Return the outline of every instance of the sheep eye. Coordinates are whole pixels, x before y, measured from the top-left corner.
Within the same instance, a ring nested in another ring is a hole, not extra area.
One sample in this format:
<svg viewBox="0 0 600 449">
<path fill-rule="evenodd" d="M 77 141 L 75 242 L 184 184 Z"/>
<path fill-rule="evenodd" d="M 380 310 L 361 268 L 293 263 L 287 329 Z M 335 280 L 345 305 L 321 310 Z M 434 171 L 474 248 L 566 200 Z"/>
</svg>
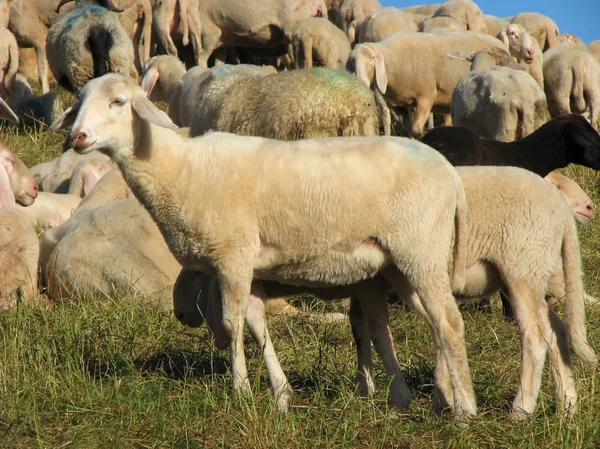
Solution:
<svg viewBox="0 0 600 449">
<path fill-rule="evenodd" d="M 123 106 L 125 104 L 125 100 L 120 98 L 116 98 L 112 100 L 110 104 L 112 107 L 113 105 L 116 106 L 120 107 Z"/>
</svg>

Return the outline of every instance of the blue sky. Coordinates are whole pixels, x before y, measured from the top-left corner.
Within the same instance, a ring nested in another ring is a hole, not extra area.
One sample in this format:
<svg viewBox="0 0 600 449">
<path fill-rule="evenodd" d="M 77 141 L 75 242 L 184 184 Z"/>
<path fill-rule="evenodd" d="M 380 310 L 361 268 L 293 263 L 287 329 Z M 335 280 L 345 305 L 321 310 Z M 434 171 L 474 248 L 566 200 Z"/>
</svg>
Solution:
<svg viewBox="0 0 600 449">
<path fill-rule="evenodd" d="M 501 17 L 512 16 L 519 12 L 539 12 L 549 16 L 556 22 L 561 33 L 566 32 L 574 34 L 587 43 L 600 38 L 600 0 L 475 0 L 485 14 L 489 14 Z M 401 7 L 429 3 L 443 3 L 443 0 L 380 0 L 381 5 Z"/>
</svg>

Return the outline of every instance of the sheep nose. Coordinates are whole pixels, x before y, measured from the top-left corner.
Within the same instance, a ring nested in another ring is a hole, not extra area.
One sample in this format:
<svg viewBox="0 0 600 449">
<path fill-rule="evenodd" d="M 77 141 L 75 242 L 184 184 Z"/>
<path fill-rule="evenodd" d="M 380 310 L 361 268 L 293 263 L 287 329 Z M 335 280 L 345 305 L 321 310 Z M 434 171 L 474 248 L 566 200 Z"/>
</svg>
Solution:
<svg viewBox="0 0 600 449">
<path fill-rule="evenodd" d="M 592 203 L 588 203 L 587 205 L 586 203 L 586 209 L 590 211 L 594 211 L 595 207 L 596 206 Z"/>
<path fill-rule="evenodd" d="M 39 187 L 38 183 L 35 183 L 33 187 L 33 188 L 35 192 L 39 192 Z"/>
<path fill-rule="evenodd" d="M 85 132 L 75 130 L 72 134 L 72 141 L 74 146 L 77 147 L 81 146 L 81 143 L 87 138 L 87 134 Z"/>
</svg>

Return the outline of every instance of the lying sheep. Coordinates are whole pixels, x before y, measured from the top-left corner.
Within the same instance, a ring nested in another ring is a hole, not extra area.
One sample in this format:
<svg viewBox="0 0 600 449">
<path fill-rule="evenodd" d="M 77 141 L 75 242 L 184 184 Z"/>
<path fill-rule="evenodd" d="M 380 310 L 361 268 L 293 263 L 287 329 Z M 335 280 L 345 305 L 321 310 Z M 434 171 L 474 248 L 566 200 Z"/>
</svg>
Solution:
<svg viewBox="0 0 600 449">
<path fill-rule="evenodd" d="M 483 138 L 507 142 L 521 139 L 527 136 L 544 124 L 548 113 L 548 109 L 544 92 L 530 75 L 522 70 L 516 70 L 506 67 L 497 66 L 485 69 L 479 72 L 469 72 L 460 79 L 452 95 L 452 103 L 451 107 L 452 121 L 454 125 L 468 128 Z"/>
<path fill-rule="evenodd" d="M 234 133 L 240 135 L 259 136 L 284 140 L 293 140 L 333 136 L 378 136 L 379 126 L 378 112 L 372 92 L 349 73 L 320 68 L 314 68 L 278 73 L 267 77 L 243 76 L 237 73 L 230 73 L 211 83 L 201 94 L 198 107 L 190 125 L 190 136 L 197 136 L 212 130 Z"/>
<path fill-rule="evenodd" d="M 558 27 L 554 21 L 547 16 L 536 12 L 522 12 L 511 18 L 510 23 L 515 23 L 523 26 L 537 41 L 544 52 L 550 48 L 558 45 L 559 41 L 558 37 L 559 33 Z"/>
<path fill-rule="evenodd" d="M 433 17 L 449 17 L 464 25 L 464 29 L 475 32 L 487 34 L 487 27 L 484 15 L 478 5 L 473 0 L 449 0 L 444 3 L 433 13 Z"/>
<path fill-rule="evenodd" d="M 543 54 L 537 40 L 532 38 L 525 30 L 523 26 L 516 24 L 509 24 L 498 34 L 498 38 L 502 40 L 507 45 L 512 56 L 516 58 L 518 62 L 525 62 L 524 68 L 536 81 L 542 90 L 544 88 L 543 67 Z"/>
<path fill-rule="evenodd" d="M 8 177 L 8 181 L 10 185 L 11 191 L 17 203 L 23 206 L 30 206 L 35 200 L 38 193 L 39 187 L 33 175 L 19 157 L 8 148 L 4 144 L 0 143 L 0 163 L 4 168 L 4 170 Z"/>
<path fill-rule="evenodd" d="M 292 36 L 290 53 L 293 54 L 294 68 L 311 68 L 315 63 L 320 66 L 335 69 L 344 69 L 351 49 L 350 43 L 342 31 L 325 18 L 314 17 L 303 20 L 294 30 Z"/>
<path fill-rule="evenodd" d="M 355 20 L 349 26 L 347 33 L 351 43 L 378 42 L 394 32 L 405 31 L 407 32 L 416 31 L 417 29 L 411 14 L 398 8 L 392 7 L 377 9 L 362 20 Z"/>
<path fill-rule="evenodd" d="M 552 116 L 574 112 L 579 113 L 589 112 L 591 125 L 598 130 L 598 119 L 600 115 L 600 65 L 586 48 L 574 48 L 556 47 L 544 53 L 543 69 L 545 85 L 545 91 L 548 101 L 549 111 Z"/>
<path fill-rule="evenodd" d="M 18 72 L 15 78 L 13 85 L 12 91 L 7 99 L 7 103 L 18 117 L 20 126 L 27 128 L 39 128 L 42 124 L 50 126 L 63 111 L 62 103 L 58 94 L 54 92 L 49 92 L 42 95 L 34 95 L 33 91 L 26 78 Z"/>
<path fill-rule="evenodd" d="M 58 83 L 68 90 L 77 93 L 88 80 L 110 72 L 131 76 L 133 79 L 137 79 L 137 72 L 134 65 L 134 57 L 133 44 L 114 13 L 123 11 L 114 6 L 111 0 L 98 0 L 97 3 L 101 4 L 108 9 L 92 5 L 85 1 L 77 2 L 74 8 L 59 17 L 49 30 L 46 46 L 49 66 Z M 74 0 L 60 0 L 57 10 L 63 5 Z"/>
<path fill-rule="evenodd" d="M 378 43 L 358 44 L 351 53 L 346 68 L 356 74 L 357 78 L 373 88 L 381 113 L 385 135 L 391 134 L 391 120 L 389 107 L 411 107 L 416 104 L 415 116 L 412 126 L 408 127 L 414 137 L 421 137 L 430 112 L 449 113 L 452 93 L 462 75 L 468 72 L 469 64 L 451 57 L 447 54 L 458 52 L 462 56 L 490 47 L 506 48 L 499 39 L 479 33 L 448 30 L 436 34 L 426 33 L 395 33 Z"/>
<path fill-rule="evenodd" d="M 569 114 L 555 117 L 550 120 L 524 139 L 508 143 L 480 138 L 477 134 L 467 128 L 456 126 L 434 128 L 422 137 L 421 141 L 439 151 L 454 165 L 507 165 L 525 168 L 543 177 L 554 170 L 565 167 L 572 163 L 595 169 L 600 171 L 600 136 L 584 117 L 574 114 Z"/>
<path fill-rule="evenodd" d="M 31 224 L 22 212 L 16 209 L 15 195 L 13 193 L 12 179 L 10 171 L 13 170 L 12 164 L 7 160 L 4 150 L 0 150 L 0 245 L 2 257 L 0 257 L 0 311 L 16 305 L 18 299 L 27 303 L 35 299 L 37 291 L 37 265 L 39 253 L 39 244 L 36 233 Z"/>
<path fill-rule="evenodd" d="M 5 99 L 9 95 L 13 87 L 14 80 L 18 70 L 19 62 L 19 55 L 17 42 L 13 34 L 8 29 L 0 27 L 0 97 Z"/>
<path fill-rule="evenodd" d="M 476 415 L 476 406 L 465 351 L 462 319 L 451 293 L 451 283 L 460 289 L 463 278 L 463 197 L 459 178 L 446 159 L 428 147 L 408 139 L 368 137 L 318 139 L 287 142 L 215 132 L 197 139 L 184 139 L 172 130 L 173 122 L 147 99 L 142 89 L 125 77 L 112 74 L 90 81 L 81 92 L 80 101 L 61 116 L 52 129 L 72 125 L 71 138 L 81 153 L 101 149 L 117 162 L 129 186 L 159 226 L 177 260 L 187 269 L 217 275 L 224 299 L 223 320 L 227 337 L 231 339 L 230 350 L 235 391 L 248 394 L 250 388 L 243 350 L 244 316 L 263 353 L 272 348 L 268 332 L 261 333 L 247 310 L 252 278 L 264 278 L 296 284 L 329 286 L 351 284 L 371 277 L 386 267 L 394 273 L 394 267 L 407 275 L 411 285 L 420 295 L 433 325 L 432 330 L 453 380 L 455 413 L 458 418 Z M 265 361 L 279 410 L 287 410 L 291 390 L 273 351 Z M 420 214 L 418 227 L 413 222 L 415 209 L 428 211 Z"/>
</svg>

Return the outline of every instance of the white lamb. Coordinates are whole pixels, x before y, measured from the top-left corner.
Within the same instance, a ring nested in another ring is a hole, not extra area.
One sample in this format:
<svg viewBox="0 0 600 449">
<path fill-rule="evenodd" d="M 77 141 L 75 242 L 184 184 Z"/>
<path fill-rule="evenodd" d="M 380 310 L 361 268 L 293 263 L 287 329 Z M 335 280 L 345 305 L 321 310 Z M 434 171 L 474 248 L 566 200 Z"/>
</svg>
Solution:
<svg viewBox="0 0 600 449">
<path fill-rule="evenodd" d="M 217 275 L 223 295 L 223 322 L 229 339 L 235 391 L 247 394 L 250 390 L 243 346 L 244 317 L 263 353 L 279 409 L 287 410 L 291 389 L 273 351 L 268 331 L 260 333 L 251 315 L 246 315 L 253 277 L 295 284 L 331 286 L 358 282 L 382 271 L 394 285 L 401 271 L 421 298 L 435 338 L 453 380 L 454 409 L 457 419 L 476 415 L 476 405 L 465 349 L 463 321 L 450 289 L 462 287 L 464 271 L 463 240 L 464 196 L 459 176 L 446 159 L 432 148 L 409 139 L 370 137 L 317 139 L 289 142 L 215 132 L 192 139 L 180 137 L 169 118 L 147 99 L 142 89 L 124 76 L 112 74 L 90 81 L 82 90 L 80 99 L 52 125 L 53 130 L 72 125 L 71 138 L 79 153 L 100 149 L 117 162 L 130 188 L 152 215 L 177 260 L 187 269 Z M 411 396 L 405 387 L 407 404 Z"/>
</svg>

